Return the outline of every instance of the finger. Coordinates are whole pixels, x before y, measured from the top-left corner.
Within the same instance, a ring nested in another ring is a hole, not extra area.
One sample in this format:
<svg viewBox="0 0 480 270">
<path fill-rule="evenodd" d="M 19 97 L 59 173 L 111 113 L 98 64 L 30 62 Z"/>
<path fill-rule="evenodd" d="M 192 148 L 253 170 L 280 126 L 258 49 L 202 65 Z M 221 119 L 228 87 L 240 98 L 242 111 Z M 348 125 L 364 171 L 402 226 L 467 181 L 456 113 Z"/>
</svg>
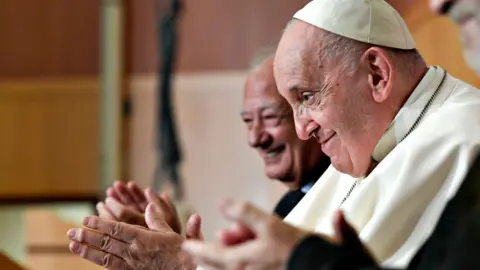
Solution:
<svg viewBox="0 0 480 270">
<path fill-rule="evenodd" d="M 114 186 L 118 195 L 120 198 L 120 200 L 119 201 L 125 205 L 129 205 L 127 206 L 133 205 L 135 204 L 133 199 L 130 194 L 130 192 L 127 187 L 123 182 L 117 181 Z"/>
<path fill-rule="evenodd" d="M 113 270 L 122 269 L 130 270 L 131 268 L 127 265 L 126 261 L 116 256 L 109 253 L 92 248 L 84 244 L 73 241 L 70 241 L 69 248 L 71 252 L 80 256 L 85 259 L 90 261 L 107 269 Z"/>
<path fill-rule="evenodd" d="M 99 202 L 98 204 L 97 202 L 96 208 L 99 214 L 99 217 L 107 219 L 116 220 L 115 216 L 113 215 L 109 209 L 107 209 L 107 208 L 103 202 Z"/>
<path fill-rule="evenodd" d="M 145 219 L 144 215 L 141 213 L 135 210 L 126 207 L 114 199 L 110 197 L 108 197 L 105 201 L 106 208 L 111 212 L 114 216 L 116 220 L 124 222 L 130 224 L 138 225 L 142 226 L 146 226 Z"/>
<path fill-rule="evenodd" d="M 190 216 L 187 222 L 186 229 L 186 239 L 189 239 L 203 241 L 204 239 L 203 234 L 201 228 L 201 216 L 197 214 Z"/>
<path fill-rule="evenodd" d="M 344 215 L 342 211 L 337 211 L 335 214 L 333 224 L 335 234 L 334 239 L 340 244 L 356 248 L 363 248 L 363 245 L 356 231 L 346 220 Z"/>
<path fill-rule="evenodd" d="M 95 230 L 102 233 L 107 234 L 118 240 L 122 241 L 129 244 L 137 237 L 138 233 L 143 231 L 139 227 L 116 221 L 108 220 L 104 219 L 94 216 L 88 216 L 90 217 L 85 217 L 82 223 L 84 226 L 90 229 Z"/>
<path fill-rule="evenodd" d="M 171 215 L 171 219 L 169 220 L 168 221 L 173 230 L 179 234 L 181 234 L 182 228 L 181 224 L 180 223 L 180 219 L 177 210 L 173 201 L 169 195 L 167 194 L 169 193 L 164 192 L 160 197 L 166 204 L 169 207 Z"/>
<path fill-rule="evenodd" d="M 157 205 L 150 203 L 147 207 L 145 216 L 145 220 L 147 225 L 149 229 L 156 231 L 163 232 L 170 232 L 172 231 L 171 227 L 167 224 L 163 215 L 163 214 Z"/>
<path fill-rule="evenodd" d="M 142 190 L 135 182 L 129 182 L 127 185 L 127 187 L 130 192 L 130 194 L 134 201 L 137 206 L 138 210 L 142 211 L 140 212 L 145 212 L 148 203 L 143 191 Z"/>
<path fill-rule="evenodd" d="M 246 264 L 249 262 L 253 262 L 252 257 L 259 254 L 252 253 L 252 247 L 248 245 L 244 245 L 237 247 L 224 247 L 217 245 L 207 244 L 193 240 L 187 240 L 182 243 L 182 249 L 192 256 L 193 260 L 199 262 L 204 266 L 222 269 L 245 269 Z"/>
<path fill-rule="evenodd" d="M 263 212 L 249 203 L 238 202 L 231 199 L 226 199 L 221 205 L 220 209 L 222 213 L 226 218 L 240 223 L 244 225 L 249 229 L 257 233 L 265 233 L 271 223 L 277 218 L 269 214 Z"/>
<path fill-rule="evenodd" d="M 84 244 L 94 248 L 117 256 L 122 257 L 128 252 L 129 246 L 127 243 L 118 240 L 106 234 L 86 229 L 77 228 L 71 229 L 67 232 L 67 234 L 70 240 Z"/>
<path fill-rule="evenodd" d="M 127 213 L 126 214 L 128 208 L 117 200 L 113 198 L 109 197 L 105 199 L 105 204 L 116 218 L 119 219 L 123 219 Z M 130 212 L 134 212 L 132 209 Z"/>
<path fill-rule="evenodd" d="M 246 241 L 254 239 L 255 237 L 254 233 L 243 225 L 237 223 L 231 228 L 230 228 L 220 231 L 217 237 L 220 243 L 224 245 L 230 246 L 231 245 L 235 245 L 246 242 Z"/>
<path fill-rule="evenodd" d="M 191 240 L 183 241 L 182 249 L 190 255 L 194 261 L 196 263 L 205 267 L 216 269 L 227 269 L 227 262 L 223 255 L 224 250 L 220 247 L 209 244 L 205 244 L 200 242 Z"/>
<path fill-rule="evenodd" d="M 164 201 L 170 208 L 175 215 L 178 216 L 178 213 L 174 203 L 170 196 L 169 197 L 168 193 L 164 192 L 161 196 L 161 197 Z"/>
<path fill-rule="evenodd" d="M 165 213 L 167 213 L 171 212 L 171 209 L 165 201 L 159 196 L 152 191 L 152 189 L 148 188 L 147 189 L 145 192 L 146 197 L 148 201 L 150 204 L 154 204 L 161 212 L 161 213 L 165 218 Z"/>
<path fill-rule="evenodd" d="M 197 258 L 193 257 L 192 260 L 193 264 L 197 266 L 201 266 L 202 268 L 200 269 L 205 270 L 223 270 L 228 269 L 217 263 L 204 259 Z"/>
<path fill-rule="evenodd" d="M 110 188 L 107 189 L 106 193 L 107 197 L 111 197 L 117 200 L 118 201 L 120 201 L 120 198 L 115 189 L 110 187 Z"/>
</svg>

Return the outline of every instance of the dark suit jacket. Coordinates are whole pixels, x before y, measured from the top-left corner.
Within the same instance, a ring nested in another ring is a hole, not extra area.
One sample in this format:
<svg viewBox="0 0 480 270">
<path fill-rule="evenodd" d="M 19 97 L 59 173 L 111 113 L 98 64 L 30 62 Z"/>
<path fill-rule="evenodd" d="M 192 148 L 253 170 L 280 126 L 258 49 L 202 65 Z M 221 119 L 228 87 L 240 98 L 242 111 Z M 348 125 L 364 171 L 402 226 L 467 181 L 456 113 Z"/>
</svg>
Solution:
<svg viewBox="0 0 480 270">
<path fill-rule="evenodd" d="M 480 269 L 480 156 L 479 156 L 453 199 L 447 205 L 433 233 L 415 256 L 408 266 L 407 270 L 467 270 Z M 291 254 L 287 269 L 304 270 L 316 269 L 329 270 L 365 270 L 384 269 L 377 266 L 373 260 L 361 248 L 333 245 L 319 237 L 311 235 L 300 242 Z"/>
<path fill-rule="evenodd" d="M 305 195 L 304 191 L 298 190 L 296 191 L 290 191 L 285 194 L 281 199 L 274 209 L 274 213 L 283 219 L 283 217 L 284 219 L 302 199 Z"/>
</svg>

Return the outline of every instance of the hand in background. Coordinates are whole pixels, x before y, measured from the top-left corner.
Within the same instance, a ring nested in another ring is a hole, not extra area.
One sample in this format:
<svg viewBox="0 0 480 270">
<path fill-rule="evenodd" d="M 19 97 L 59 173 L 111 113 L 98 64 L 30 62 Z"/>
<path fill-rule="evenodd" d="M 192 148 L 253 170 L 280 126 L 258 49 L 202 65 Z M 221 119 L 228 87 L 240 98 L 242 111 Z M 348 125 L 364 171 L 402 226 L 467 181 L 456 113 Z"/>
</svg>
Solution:
<svg viewBox="0 0 480 270">
<path fill-rule="evenodd" d="M 146 206 L 150 203 L 155 203 L 162 212 L 167 224 L 175 231 L 173 232 L 181 233 L 181 227 L 179 217 L 175 207 L 170 197 L 166 194 L 159 195 L 154 193 L 151 189 L 147 189 L 143 192 L 134 182 L 124 183 L 117 181 L 114 186 L 108 189 L 106 193 L 107 197 L 105 201 L 97 204 L 97 210 L 102 218 L 124 222 L 129 224 L 147 227 L 144 214 Z"/>
</svg>

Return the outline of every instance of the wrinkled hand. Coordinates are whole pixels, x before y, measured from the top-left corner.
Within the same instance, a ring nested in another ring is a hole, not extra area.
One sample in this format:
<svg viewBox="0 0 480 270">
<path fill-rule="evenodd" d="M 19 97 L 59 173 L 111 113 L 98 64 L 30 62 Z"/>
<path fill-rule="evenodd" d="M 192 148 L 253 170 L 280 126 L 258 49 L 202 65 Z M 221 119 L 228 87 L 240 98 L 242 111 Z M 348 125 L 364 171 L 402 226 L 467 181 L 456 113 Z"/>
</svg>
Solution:
<svg viewBox="0 0 480 270">
<path fill-rule="evenodd" d="M 155 270 L 196 269 L 189 255 L 181 250 L 181 244 L 184 240 L 179 234 L 174 232 L 165 221 L 159 207 L 154 204 L 149 204 L 146 211 L 146 222 L 150 230 L 142 227 L 105 219 L 93 216 L 84 218 L 83 225 L 87 228 L 77 228 L 69 230 L 67 234 L 71 241 L 69 247 L 72 252 L 96 264 L 112 270 Z M 201 221 L 199 215 L 193 215 L 186 224 L 190 233 L 189 237 L 194 237 L 198 239 L 201 235 L 200 230 Z"/>
<path fill-rule="evenodd" d="M 182 248 L 192 256 L 194 261 L 200 265 L 217 269 L 285 269 L 290 254 L 299 241 L 311 233 L 302 230 L 291 226 L 276 217 L 261 211 L 249 204 L 232 201 L 228 201 L 221 206 L 222 215 L 236 223 L 234 227 L 220 232 L 219 237 L 219 243 L 213 244 L 207 244 L 196 241 L 185 241 Z M 346 221 L 340 211 L 334 218 L 335 235 L 332 237 L 320 236 L 333 244 L 345 244 L 363 247 L 354 229 Z"/>
<path fill-rule="evenodd" d="M 170 197 L 166 194 L 159 195 L 154 193 L 151 189 L 146 189 L 144 193 L 134 182 L 130 182 L 127 184 L 117 181 L 112 188 L 107 189 L 107 197 L 104 203 L 103 202 L 97 203 L 97 210 L 100 217 L 113 220 L 124 222 L 129 224 L 147 227 L 144 214 L 146 206 L 150 203 L 158 205 L 163 213 L 166 223 L 176 232 L 181 234 L 181 226 L 177 211 Z"/>
</svg>

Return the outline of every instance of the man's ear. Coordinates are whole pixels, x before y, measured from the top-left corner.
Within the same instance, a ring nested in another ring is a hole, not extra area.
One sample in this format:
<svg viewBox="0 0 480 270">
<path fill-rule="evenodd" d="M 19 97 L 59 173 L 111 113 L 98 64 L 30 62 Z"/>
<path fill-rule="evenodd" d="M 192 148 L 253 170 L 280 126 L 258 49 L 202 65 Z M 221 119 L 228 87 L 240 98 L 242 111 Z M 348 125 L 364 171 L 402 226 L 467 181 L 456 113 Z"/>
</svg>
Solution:
<svg viewBox="0 0 480 270">
<path fill-rule="evenodd" d="M 379 103 L 384 102 L 389 96 L 391 92 L 393 85 L 394 77 L 393 62 L 386 52 L 382 49 L 377 47 L 372 47 L 363 53 L 361 60 L 363 64 L 367 71 L 368 79 L 368 84 L 372 92 L 372 96 L 375 101 Z"/>
</svg>

